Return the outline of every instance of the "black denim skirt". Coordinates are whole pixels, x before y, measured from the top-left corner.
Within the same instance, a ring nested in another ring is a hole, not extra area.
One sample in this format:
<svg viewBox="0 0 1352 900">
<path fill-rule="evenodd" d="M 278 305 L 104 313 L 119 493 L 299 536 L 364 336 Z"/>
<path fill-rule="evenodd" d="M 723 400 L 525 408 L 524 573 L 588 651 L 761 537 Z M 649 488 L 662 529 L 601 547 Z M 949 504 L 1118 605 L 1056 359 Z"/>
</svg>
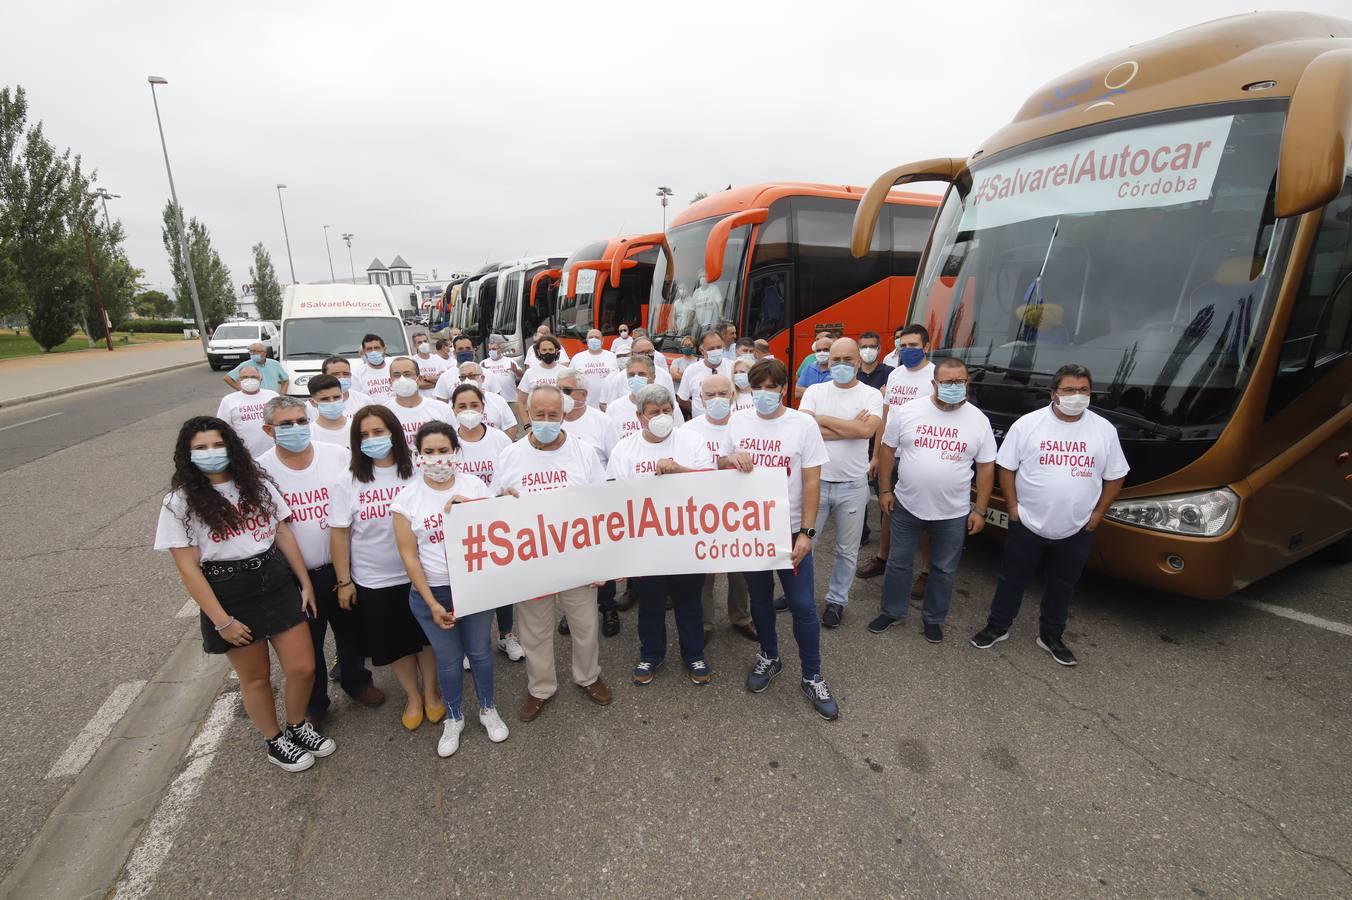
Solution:
<svg viewBox="0 0 1352 900">
<path fill-rule="evenodd" d="M 248 627 L 255 642 L 280 634 L 306 620 L 297 583 L 282 554 L 275 547 L 265 553 L 239 563 L 245 565 L 241 570 L 224 575 L 210 575 L 213 563 L 204 564 L 203 569 L 212 590 L 225 611 Z M 234 647 L 216 631 L 210 619 L 203 613 L 200 620 L 204 652 L 211 654 L 223 654 Z M 214 565 L 230 566 L 231 562 Z"/>
</svg>

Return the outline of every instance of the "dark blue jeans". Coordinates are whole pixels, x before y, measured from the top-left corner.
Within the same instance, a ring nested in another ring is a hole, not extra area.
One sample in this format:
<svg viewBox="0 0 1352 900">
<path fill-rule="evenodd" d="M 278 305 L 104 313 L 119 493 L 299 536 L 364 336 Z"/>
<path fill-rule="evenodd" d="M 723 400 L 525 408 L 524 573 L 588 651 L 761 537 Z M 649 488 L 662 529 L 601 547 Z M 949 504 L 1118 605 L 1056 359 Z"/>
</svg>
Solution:
<svg viewBox="0 0 1352 900">
<path fill-rule="evenodd" d="M 514 604 L 507 604 L 497 608 L 495 612 L 500 637 L 504 637 L 513 631 L 514 616 L 513 612 L 514 608 Z"/>
<path fill-rule="evenodd" d="M 616 598 L 617 592 L 616 580 L 609 580 L 600 587 L 597 592 L 597 597 L 598 607 L 602 612 L 609 611 L 618 611 L 618 603 Z"/>
<path fill-rule="evenodd" d="M 365 659 L 361 652 L 357 634 L 358 624 L 353 611 L 342 609 L 335 594 L 336 575 L 331 564 L 308 571 L 314 591 L 317 616 L 307 619 L 314 652 L 316 672 L 307 709 L 307 714 L 323 714 L 331 704 L 328 692 L 328 665 L 325 659 L 325 644 L 326 630 L 331 627 L 334 634 L 341 687 L 350 697 L 372 683 L 372 675 L 365 665 Z"/>
<path fill-rule="evenodd" d="M 1019 612 L 1027 583 L 1035 574 L 1039 563 L 1046 559 L 1046 583 L 1041 602 L 1040 635 L 1060 638 L 1064 632 L 1074 589 L 1083 572 L 1093 541 L 1093 533 L 1084 530 L 1063 539 L 1053 540 L 1036 535 L 1019 522 L 1011 521 L 1003 552 L 1000 574 L 988 619 L 988 626 L 1003 630 L 1009 629 Z"/>
<path fill-rule="evenodd" d="M 463 679 L 462 659 L 469 658 L 480 709 L 494 708 L 493 663 L 491 648 L 491 631 L 493 613 L 485 611 L 456 618 L 453 628 L 443 629 L 436 624 L 426 603 L 416 588 L 410 588 L 409 605 L 433 648 L 438 678 L 445 704 L 454 719 L 462 719 Z M 451 594 L 449 586 L 432 586 L 433 596 L 447 609 L 451 609 Z"/>
<path fill-rule="evenodd" d="M 803 678 L 812 679 L 821 673 L 820 627 L 815 600 L 813 555 L 810 551 L 795 569 L 781 569 L 777 571 L 792 616 L 793 632 L 798 649 Z M 774 586 L 773 571 L 744 572 L 750 599 L 750 611 L 758 633 L 763 655 L 771 659 L 779 658 L 779 651 L 776 630 L 776 615 L 773 604 Z"/>
<path fill-rule="evenodd" d="M 922 621 L 926 624 L 943 624 L 949 611 L 957 567 L 961 557 L 967 533 L 967 514 L 948 520 L 923 520 L 913 515 L 898 501 L 894 505 L 891 517 L 891 543 L 883 581 L 881 604 L 883 614 L 903 622 L 907 619 L 911 587 L 913 582 L 913 561 L 923 533 L 928 533 L 930 540 L 930 569 L 922 610 Z"/>
<path fill-rule="evenodd" d="M 639 636 L 641 661 L 659 663 L 664 660 L 667 649 L 666 615 L 665 606 L 667 595 L 671 596 L 682 660 L 687 663 L 704 658 L 702 595 L 704 575 L 665 575 L 630 579 L 629 589 L 635 591 L 638 601 L 637 627 Z"/>
</svg>

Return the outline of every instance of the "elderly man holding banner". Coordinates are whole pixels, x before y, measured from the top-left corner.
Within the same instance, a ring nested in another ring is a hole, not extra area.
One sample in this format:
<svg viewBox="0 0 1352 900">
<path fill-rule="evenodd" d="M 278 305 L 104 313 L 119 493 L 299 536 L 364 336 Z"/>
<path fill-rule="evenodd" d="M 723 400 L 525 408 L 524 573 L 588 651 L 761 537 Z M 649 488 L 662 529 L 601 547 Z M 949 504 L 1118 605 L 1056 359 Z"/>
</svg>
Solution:
<svg viewBox="0 0 1352 900">
<path fill-rule="evenodd" d="M 711 672 L 705 659 L 701 595 L 704 578 L 702 574 L 669 574 L 630 578 L 630 588 L 638 597 L 638 630 L 640 645 L 640 659 L 632 671 L 634 684 L 648 685 L 665 659 L 667 647 L 665 600 L 670 595 L 675 616 L 682 658 L 688 679 L 697 686 L 710 682 Z M 702 436 L 687 429 L 676 430 L 673 412 L 675 404 L 672 394 L 664 385 L 648 384 L 636 394 L 636 412 L 641 430 L 621 440 L 610 454 L 608 473 L 613 480 L 621 481 L 712 469 L 714 464 Z"/>
</svg>

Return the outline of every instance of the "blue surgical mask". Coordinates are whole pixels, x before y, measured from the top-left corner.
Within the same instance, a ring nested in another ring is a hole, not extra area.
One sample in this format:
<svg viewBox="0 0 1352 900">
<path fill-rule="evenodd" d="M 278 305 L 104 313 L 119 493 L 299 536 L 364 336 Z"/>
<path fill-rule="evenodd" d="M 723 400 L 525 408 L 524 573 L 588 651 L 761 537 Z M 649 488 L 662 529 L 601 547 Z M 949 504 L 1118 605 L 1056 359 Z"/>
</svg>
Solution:
<svg viewBox="0 0 1352 900">
<path fill-rule="evenodd" d="M 306 449 L 311 444 L 311 433 L 309 424 L 280 425 L 274 428 L 276 445 L 292 452 L 300 452 Z"/>
<path fill-rule="evenodd" d="M 756 410 L 763 415 L 773 414 L 781 406 L 781 397 L 780 392 L 772 390 L 754 390 L 752 394 Z"/>
<path fill-rule="evenodd" d="M 642 388 L 648 384 L 647 380 L 644 376 L 638 375 L 630 375 L 627 380 L 627 385 L 631 394 L 637 394 Z"/>
<path fill-rule="evenodd" d="M 552 421 L 531 421 L 532 434 L 540 444 L 547 444 L 551 443 L 557 439 L 562 429 L 562 422 Z"/>
<path fill-rule="evenodd" d="M 229 458 L 228 451 L 224 448 L 215 448 L 211 449 L 192 450 L 190 454 L 191 460 L 198 469 L 205 473 L 217 473 L 225 470 L 229 465 Z"/>
<path fill-rule="evenodd" d="M 603 343 L 601 338 L 588 338 L 587 343 L 588 349 L 593 352 L 601 351 Z"/>
<path fill-rule="evenodd" d="M 709 363 L 714 366 L 720 365 L 723 359 L 723 354 L 724 352 L 722 348 L 718 348 L 706 351 L 706 358 Z"/>
<path fill-rule="evenodd" d="M 733 379 L 734 383 L 738 390 L 745 390 L 749 388 L 749 375 L 745 372 L 739 372 L 734 374 Z"/>
<path fill-rule="evenodd" d="M 317 410 L 322 417 L 331 421 L 336 421 L 343 418 L 345 406 L 344 402 L 340 400 L 338 401 L 325 401 L 317 403 Z"/>
<path fill-rule="evenodd" d="M 377 350 L 370 350 L 365 353 L 365 359 L 368 364 L 374 366 L 379 366 L 383 363 L 385 355 L 383 351 Z"/>
<path fill-rule="evenodd" d="M 957 385 L 943 384 L 939 384 L 937 391 L 938 399 L 945 404 L 958 404 L 964 402 L 967 397 L 967 386 L 964 384 Z"/>
<path fill-rule="evenodd" d="M 388 435 L 383 436 L 364 438 L 360 444 L 360 451 L 370 459 L 377 460 L 382 459 L 389 455 L 392 449 L 392 438 Z"/>
<path fill-rule="evenodd" d="M 847 384 L 855 378 L 856 374 L 855 366 L 845 363 L 830 366 L 830 373 L 831 377 L 836 384 L 841 385 Z"/>
<path fill-rule="evenodd" d="M 731 403 L 728 398 L 720 397 L 714 397 L 704 402 L 707 418 L 715 420 L 722 420 L 728 416 L 731 408 Z"/>
<path fill-rule="evenodd" d="M 338 377 L 341 389 L 345 392 L 349 391 L 351 386 L 351 377 Z"/>
<path fill-rule="evenodd" d="M 898 349 L 898 357 L 901 364 L 908 368 L 913 368 L 921 364 L 925 357 L 925 353 L 924 348 L 902 347 Z"/>
<path fill-rule="evenodd" d="M 251 354 L 251 358 L 252 362 L 256 365 L 263 365 L 266 358 L 264 354 L 253 353 L 255 354 Z"/>
<path fill-rule="evenodd" d="M 455 352 L 455 356 L 457 363 L 471 362 L 474 358 L 474 350 L 463 350 Z"/>
</svg>

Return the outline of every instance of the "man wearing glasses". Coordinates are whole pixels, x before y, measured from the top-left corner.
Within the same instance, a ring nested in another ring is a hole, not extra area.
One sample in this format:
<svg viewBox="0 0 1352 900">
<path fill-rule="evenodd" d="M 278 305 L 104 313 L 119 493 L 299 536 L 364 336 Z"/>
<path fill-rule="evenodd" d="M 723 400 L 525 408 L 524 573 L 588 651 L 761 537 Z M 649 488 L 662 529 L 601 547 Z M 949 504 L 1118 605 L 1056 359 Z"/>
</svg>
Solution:
<svg viewBox="0 0 1352 900">
<path fill-rule="evenodd" d="M 973 646 L 983 650 L 1007 638 L 1009 630 L 1020 609 L 1025 586 L 1045 556 L 1047 567 L 1037 644 L 1063 666 L 1074 666 L 1078 660 L 1062 640 L 1074 588 L 1081 576 L 1098 525 L 1121 489 L 1128 467 L 1114 425 L 1089 410 L 1093 379 L 1085 366 L 1070 364 L 1059 368 L 1053 378 L 1049 405 L 1019 418 L 1008 431 L 997 458 L 999 480 L 1009 513 L 1009 534 L 1004 547 L 1001 571 L 986 626 L 970 640 Z"/>
<path fill-rule="evenodd" d="M 949 356 L 936 363 L 931 392 L 890 411 L 879 451 L 879 487 L 890 485 L 894 463 L 899 476 L 894 490 L 880 489 L 880 504 L 885 517 L 890 516 L 891 544 L 884 577 L 880 614 L 868 625 L 869 632 L 882 633 L 893 625 L 904 623 L 908 614 L 914 556 L 922 534 L 928 534 L 930 545 L 930 575 L 925 589 L 922 612 L 924 638 L 932 643 L 940 643 L 965 538 L 982 530 L 994 480 L 995 440 L 989 419 L 967 400 L 969 376 L 965 363 Z M 969 499 L 974 470 L 977 494 L 974 508 Z"/>
</svg>

